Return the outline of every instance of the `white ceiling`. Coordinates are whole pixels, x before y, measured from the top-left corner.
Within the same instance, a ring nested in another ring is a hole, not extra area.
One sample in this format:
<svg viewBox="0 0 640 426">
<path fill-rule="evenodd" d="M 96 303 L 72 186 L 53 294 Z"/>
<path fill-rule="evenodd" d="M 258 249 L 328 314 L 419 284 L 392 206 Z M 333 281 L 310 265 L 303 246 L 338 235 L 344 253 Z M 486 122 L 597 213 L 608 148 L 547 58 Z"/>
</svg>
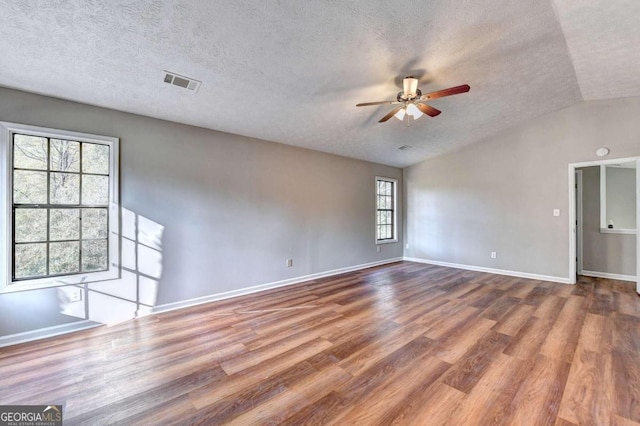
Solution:
<svg viewBox="0 0 640 426">
<path fill-rule="evenodd" d="M 583 97 L 587 100 L 640 96 L 640 0 L 554 0 L 558 17 L 565 35 Z"/>
<path fill-rule="evenodd" d="M 0 0 L 0 85 L 106 107 L 396 166 L 405 166 L 482 139 L 511 126 L 586 99 L 639 95 L 639 0 L 533 0 L 341 1 L 333 0 L 300 2 L 265 0 L 226 1 L 78 0 L 34 1 Z M 376 123 L 390 107 L 355 108 L 355 103 L 393 99 L 400 88 L 403 75 L 420 76 L 420 88 L 424 93 L 466 83 L 472 87 L 469 93 L 435 100 L 431 104 L 444 112 L 436 118 L 423 117 L 408 128 L 398 120 Z M 161 82 L 164 69 L 203 81 L 197 94 Z M 408 150 L 397 150 L 402 145 L 413 146 Z"/>
</svg>

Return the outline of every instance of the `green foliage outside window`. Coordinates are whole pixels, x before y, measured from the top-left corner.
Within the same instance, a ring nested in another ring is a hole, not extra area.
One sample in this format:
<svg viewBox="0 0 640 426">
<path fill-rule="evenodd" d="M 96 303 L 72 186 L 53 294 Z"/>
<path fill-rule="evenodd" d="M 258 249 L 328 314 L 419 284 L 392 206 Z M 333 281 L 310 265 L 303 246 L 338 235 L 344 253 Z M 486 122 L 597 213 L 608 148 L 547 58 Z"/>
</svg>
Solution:
<svg viewBox="0 0 640 426">
<path fill-rule="evenodd" d="M 108 221 L 110 150 L 108 145 L 19 134 L 13 134 L 13 276 L 15 280 L 101 271 L 108 270 Z"/>
</svg>

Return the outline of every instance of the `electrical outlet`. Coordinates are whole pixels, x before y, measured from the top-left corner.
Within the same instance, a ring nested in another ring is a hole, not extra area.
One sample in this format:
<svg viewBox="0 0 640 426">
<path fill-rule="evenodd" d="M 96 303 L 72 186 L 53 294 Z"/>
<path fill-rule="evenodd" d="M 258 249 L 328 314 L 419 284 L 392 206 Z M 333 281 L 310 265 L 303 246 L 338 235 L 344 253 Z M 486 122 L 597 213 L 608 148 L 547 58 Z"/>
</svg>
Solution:
<svg viewBox="0 0 640 426">
<path fill-rule="evenodd" d="M 291 258 L 286 260 L 286 266 L 288 267 L 292 267 L 293 265 L 293 258 L 292 260 Z"/>
<path fill-rule="evenodd" d="M 381 246 L 377 245 L 379 246 L 376 246 L 376 250 L 378 253 L 381 252 Z"/>
<path fill-rule="evenodd" d="M 67 294 L 69 299 L 69 302 L 78 302 L 82 300 L 82 289 L 77 287 L 73 287 L 68 290 Z"/>
<path fill-rule="evenodd" d="M 496 259 L 497 257 L 497 252 L 491 252 L 491 257 L 492 259 Z"/>
</svg>

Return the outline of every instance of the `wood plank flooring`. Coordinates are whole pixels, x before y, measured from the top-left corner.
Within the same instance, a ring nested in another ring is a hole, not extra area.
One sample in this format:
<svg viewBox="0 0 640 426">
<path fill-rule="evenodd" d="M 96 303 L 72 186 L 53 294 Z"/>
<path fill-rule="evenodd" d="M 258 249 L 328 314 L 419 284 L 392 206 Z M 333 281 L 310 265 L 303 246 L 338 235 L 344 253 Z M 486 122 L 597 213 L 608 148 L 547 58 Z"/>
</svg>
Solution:
<svg viewBox="0 0 640 426">
<path fill-rule="evenodd" d="M 473 272 L 407 262 L 401 262 L 265 292 L 137 319 L 123 324 L 0 349 L 0 404 L 64 404 L 66 425 L 139 424 L 211 424 L 446 425 L 640 425 L 640 301 L 633 283 L 584 277 L 574 286 Z"/>
</svg>

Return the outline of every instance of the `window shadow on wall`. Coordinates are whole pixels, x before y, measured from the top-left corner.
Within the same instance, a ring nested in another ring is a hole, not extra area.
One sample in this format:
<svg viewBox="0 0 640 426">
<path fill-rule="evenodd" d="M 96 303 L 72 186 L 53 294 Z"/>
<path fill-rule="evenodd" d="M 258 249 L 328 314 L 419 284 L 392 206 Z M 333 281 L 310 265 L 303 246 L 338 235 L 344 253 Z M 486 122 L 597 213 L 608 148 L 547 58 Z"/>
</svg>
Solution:
<svg viewBox="0 0 640 426">
<path fill-rule="evenodd" d="M 113 280 L 58 287 L 58 298 L 61 313 L 67 315 L 104 324 L 114 324 L 150 313 L 156 303 L 159 281 L 162 274 L 162 239 L 164 230 L 164 226 L 124 208 L 122 212 L 121 264 L 121 278 Z"/>
</svg>

